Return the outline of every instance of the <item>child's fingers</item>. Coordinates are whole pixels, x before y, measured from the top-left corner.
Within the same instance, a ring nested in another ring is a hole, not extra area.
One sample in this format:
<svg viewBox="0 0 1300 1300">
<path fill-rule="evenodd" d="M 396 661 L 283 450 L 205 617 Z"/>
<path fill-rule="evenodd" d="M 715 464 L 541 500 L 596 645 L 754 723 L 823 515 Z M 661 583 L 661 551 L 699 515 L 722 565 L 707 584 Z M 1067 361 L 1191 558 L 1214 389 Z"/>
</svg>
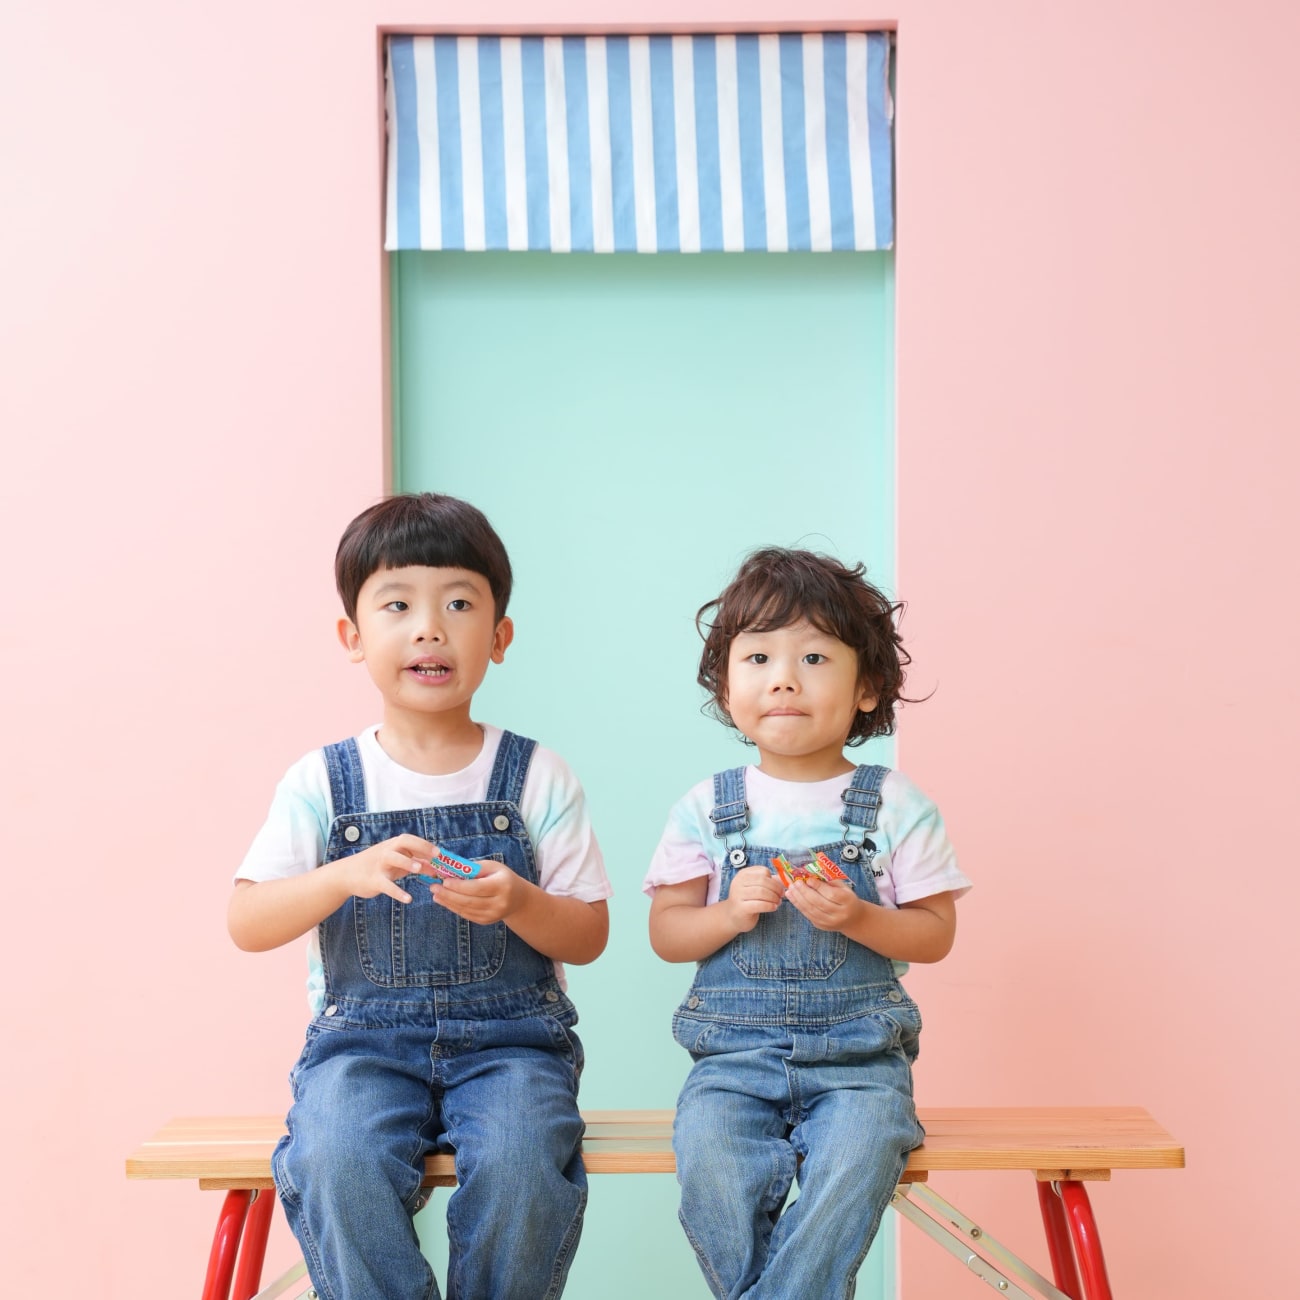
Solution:
<svg viewBox="0 0 1300 1300">
<path fill-rule="evenodd" d="M 447 890 L 450 894 L 473 898 L 491 896 L 501 891 L 502 882 L 493 880 L 490 876 L 481 875 L 467 880 L 455 878 L 436 878 L 434 883 L 442 890 Z"/>
<path fill-rule="evenodd" d="M 736 882 L 729 896 L 742 915 L 756 915 L 775 911 L 781 904 L 781 895 L 779 891 L 775 892 L 759 884 Z"/>
<path fill-rule="evenodd" d="M 408 857 L 417 857 L 427 861 L 435 850 L 433 844 L 414 834 L 404 833 L 388 841 L 388 847 Z"/>
<path fill-rule="evenodd" d="M 393 848 L 386 852 L 378 861 L 379 868 L 391 882 L 403 877 L 420 873 L 421 863 L 397 848 Z"/>
<path fill-rule="evenodd" d="M 825 916 L 833 909 L 828 907 L 827 900 L 823 898 L 814 883 L 800 880 L 794 883 L 787 892 L 787 897 L 798 910 L 809 916 Z"/>
<path fill-rule="evenodd" d="M 788 896 L 792 905 L 816 927 L 828 930 L 838 930 L 850 920 L 850 898 L 835 886 L 822 885 L 820 891 L 814 882 L 800 881 L 791 887 Z"/>
<path fill-rule="evenodd" d="M 471 920 L 469 912 L 481 905 L 481 899 L 473 887 L 477 882 L 437 879 L 431 883 L 430 888 L 433 899 L 441 906 Z"/>
<path fill-rule="evenodd" d="M 468 880 L 437 878 L 431 885 L 435 898 L 449 904 L 453 901 L 460 904 L 489 903 L 505 896 L 509 890 L 510 880 L 502 874 L 501 864 L 493 862 L 494 871 Z"/>
</svg>

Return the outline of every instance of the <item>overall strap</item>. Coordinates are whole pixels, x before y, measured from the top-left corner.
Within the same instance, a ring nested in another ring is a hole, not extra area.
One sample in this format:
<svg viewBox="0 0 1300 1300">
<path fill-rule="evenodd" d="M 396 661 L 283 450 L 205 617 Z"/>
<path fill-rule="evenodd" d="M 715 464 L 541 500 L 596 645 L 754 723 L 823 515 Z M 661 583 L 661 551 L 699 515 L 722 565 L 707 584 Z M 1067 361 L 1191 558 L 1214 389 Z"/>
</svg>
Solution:
<svg viewBox="0 0 1300 1300">
<path fill-rule="evenodd" d="M 864 835 L 856 841 L 860 845 L 868 834 L 877 829 L 877 817 L 881 801 L 880 787 L 891 769 L 880 765 L 862 765 L 855 768 L 851 784 L 840 794 L 845 807 L 840 819 L 846 830 L 845 842 L 853 843 L 851 828 L 860 828 Z"/>
<path fill-rule="evenodd" d="M 323 751 L 327 767 L 330 785 L 332 811 L 335 818 L 364 814 L 367 810 L 364 777 L 360 754 L 355 738 L 350 737 L 346 740 L 326 746 Z"/>
<path fill-rule="evenodd" d="M 715 836 L 724 840 L 736 833 L 742 836 L 749 825 L 749 812 L 746 796 L 744 767 L 738 767 L 715 774 L 713 778 L 714 794 L 714 806 L 708 817 L 713 824 Z"/>
<path fill-rule="evenodd" d="M 503 730 L 494 765 L 489 781 L 486 796 L 486 802 L 508 802 L 519 806 L 523 788 L 533 754 L 536 748 L 536 741 Z"/>
</svg>

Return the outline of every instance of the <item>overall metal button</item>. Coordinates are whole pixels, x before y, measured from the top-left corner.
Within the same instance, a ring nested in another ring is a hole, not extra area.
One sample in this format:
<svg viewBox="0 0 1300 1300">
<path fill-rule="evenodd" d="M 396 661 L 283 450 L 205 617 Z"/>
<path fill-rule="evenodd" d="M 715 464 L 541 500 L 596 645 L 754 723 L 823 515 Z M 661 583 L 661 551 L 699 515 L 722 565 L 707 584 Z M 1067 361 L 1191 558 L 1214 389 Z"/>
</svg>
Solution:
<svg viewBox="0 0 1300 1300">
<path fill-rule="evenodd" d="M 545 1000 L 552 1003 L 558 1002 L 560 995 L 552 989 L 545 994 Z"/>
<path fill-rule="evenodd" d="M 840 856 L 843 861 L 850 862 L 856 862 L 859 856 L 859 849 L 857 845 L 853 844 L 845 844 L 841 850 Z"/>
<path fill-rule="evenodd" d="M 745 850 L 738 848 L 729 851 L 729 860 L 731 865 L 736 868 L 743 867 L 746 861 Z"/>
<path fill-rule="evenodd" d="M 692 995 L 687 999 L 687 1006 L 692 1009 L 698 1008 L 702 1000 L 698 996 Z"/>
<path fill-rule="evenodd" d="M 889 1001 L 896 1003 L 900 1003 L 903 999 L 903 995 L 900 991 L 895 989 L 888 992 L 887 996 Z"/>
<path fill-rule="evenodd" d="M 337 1005 L 332 1004 L 326 1008 L 324 1012 L 325 1016 L 332 1017 L 337 1014 L 338 1010 Z"/>
<path fill-rule="evenodd" d="M 359 827 L 352 825 L 348 825 L 344 831 L 344 839 L 349 843 L 354 843 L 359 840 L 361 833 Z"/>
<path fill-rule="evenodd" d="M 510 821 L 509 817 L 503 814 L 498 814 L 493 821 L 493 825 L 497 831 L 507 831 L 510 827 Z"/>
</svg>

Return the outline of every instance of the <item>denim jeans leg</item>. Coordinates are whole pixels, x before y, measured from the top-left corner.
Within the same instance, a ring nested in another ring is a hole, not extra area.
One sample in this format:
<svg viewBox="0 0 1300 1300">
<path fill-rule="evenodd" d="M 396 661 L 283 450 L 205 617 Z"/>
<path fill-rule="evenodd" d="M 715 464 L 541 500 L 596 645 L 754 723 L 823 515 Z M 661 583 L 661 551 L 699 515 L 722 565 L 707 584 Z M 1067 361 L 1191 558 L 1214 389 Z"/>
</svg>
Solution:
<svg viewBox="0 0 1300 1300">
<path fill-rule="evenodd" d="M 680 1219 L 713 1295 L 730 1300 L 747 1293 L 765 1268 L 773 1225 L 788 1194 L 795 1172 L 795 1153 L 786 1139 L 789 1093 L 781 1052 L 775 1046 L 705 1056 L 696 1062 L 679 1097 L 674 1132 L 674 1146 L 681 1189 Z"/>
<path fill-rule="evenodd" d="M 289 1133 L 274 1152 L 273 1169 L 288 1221 L 303 1250 L 313 1285 L 324 1300 L 437 1300 L 438 1286 L 420 1248 L 411 1220 L 422 1177 L 424 1156 L 432 1145 L 424 1135 L 431 1120 L 433 1106 L 426 1046 L 423 1073 L 403 1061 L 401 1048 L 385 1030 L 325 1031 L 309 1042 L 295 1080 L 295 1102 L 288 1118 Z"/>
<path fill-rule="evenodd" d="M 551 1300 L 561 1294 L 580 1232 L 587 1190 L 581 1155 L 583 1124 L 577 1108 L 577 1071 L 572 1059 L 553 1048 L 502 1046 L 473 1051 L 445 1065 L 442 1113 L 446 1141 L 455 1151 L 459 1186 L 448 1203 L 448 1300 Z"/>
<path fill-rule="evenodd" d="M 878 1055 L 871 1063 L 851 1066 L 793 1067 L 792 1076 L 804 1113 L 791 1134 L 791 1143 L 800 1156 L 799 1195 L 777 1222 L 764 1274 L 745 1300 L 846 1300 L 854 1294 L 856 1277 L 911 1150 L 924 1136 L 916 1121 L 910 1085 L 910 1070 L 901 1050 Z"/>
</svg>

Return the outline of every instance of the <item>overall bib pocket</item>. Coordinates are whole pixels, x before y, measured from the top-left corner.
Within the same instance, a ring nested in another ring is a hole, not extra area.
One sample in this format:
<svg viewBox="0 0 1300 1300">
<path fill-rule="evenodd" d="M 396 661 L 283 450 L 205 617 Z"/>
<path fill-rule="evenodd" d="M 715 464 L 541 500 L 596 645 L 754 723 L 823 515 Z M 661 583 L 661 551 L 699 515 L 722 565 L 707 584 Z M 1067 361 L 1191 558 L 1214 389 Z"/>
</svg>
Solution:
<svg viewBox="0 0 1300 1300">
<path fill-rule="evenodd" d="M 829 979 L 847 959 L 849 941 L 843 934 L 818 930 L 790 902 L 784 901 L 775 911 L 761 915 L 753 930 L 736 936 L 730 944 L 731 959 L 741 973 L 750 979 Z M 750 856 L 751 865 L 763 864 L 776 853 L 753 851 Z M 787 857 L 795 866 L 808 860 L 809 854 L 792 854 Z M 725 870 L 726 888 L 729 893 L 734 874 L 729 864 Z"/>
<path fill-rule="evenodd" d="M 408 905 L 384 895 L 354 902 L 354 927 L 359 961 L 365 978 L 383 988 L 448 987 L 490 979 L 499 972 L 505 959 L 508 930 L 503 922 L 484 925 L 469 922 L 439 905 L 432 896 L 430 878 L 414 874 L 397 882 L 413 899 Z M 503 861 L 502 854 L 467 850 L 448 840 L 446 846 L 462 856 Z"/>
</svg>

